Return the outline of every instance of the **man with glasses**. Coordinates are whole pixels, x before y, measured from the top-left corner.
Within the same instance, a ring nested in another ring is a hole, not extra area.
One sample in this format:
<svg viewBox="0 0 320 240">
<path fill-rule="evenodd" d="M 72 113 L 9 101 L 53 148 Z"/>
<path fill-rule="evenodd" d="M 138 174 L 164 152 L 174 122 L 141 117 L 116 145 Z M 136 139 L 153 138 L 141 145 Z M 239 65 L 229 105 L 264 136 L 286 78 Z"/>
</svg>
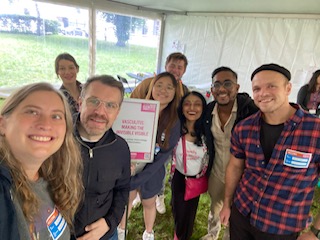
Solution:
<svg viewBox="0 0 320 240">
<path fill-rule="evenodd" d="M 212 168 L 210 176 L 208 191 L 211 198 L 211 206 L 208 218 L 208 234 L 200 238 L 203 240 L 214 240 L 218 239 L 221 226 L 219 214 L 223 204 L 225 183 L 225 172 L 230 156 L 230 142 L 231 132 L 235 125 L 241 120 L 254 113 L 258 110 L 253 101 L 247 93 L 238 93 L 239 85 L 237 82 L 237 74 L 231 69 L 227 67 L 219 67 L 212 72 L 212 83 L 211 90 L 214 100 L 208 104 L 206 118 L 207 127 L 211 130 L 213 136 L 214 148 L 214 157 L 213 166 L 207 166 Z M 229 232 L 227 228 L 223 239 L 229 239 Z"/>
<path fill-rule="evenodd" d="M 81 146 L 82 157 L 84 166 L 83 177 L 85 192 L 83 203 L 76 215 L 75 220 L 75 236 L 78 240 L 87 239 L 118 240 L 117 227 L 121 219 L 128 200 L 129 192 L 130 170 L 130 153 L 128 145 L 125 140 L 113 132 L 112 126 L 119 112 L 124 95 L 124 89 L 122 83 L 118 82 L 111 76 L 105 75 L 90 77 L 83 87 L 79 102 L 79 114 L 76 120 L 75 129 L 75 136 Z"/>
</svg>

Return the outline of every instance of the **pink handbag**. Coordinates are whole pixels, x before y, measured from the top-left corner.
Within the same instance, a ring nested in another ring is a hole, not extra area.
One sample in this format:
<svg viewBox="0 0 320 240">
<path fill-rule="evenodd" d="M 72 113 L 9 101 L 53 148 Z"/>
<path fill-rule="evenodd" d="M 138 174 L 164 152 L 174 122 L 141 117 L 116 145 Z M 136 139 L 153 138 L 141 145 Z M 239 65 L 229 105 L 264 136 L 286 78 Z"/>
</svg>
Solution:
<svg viewBox="0 0 320 240">
<path fill-rule="evenodd" d="M 191 178 L 185 177 L 185 183 L 186 187 L 185 189 L 184 200 L 186 201 L 191 199 L 197 197 L 203 193 L 207 192 L 208 188 L 208 179 L 205 175 L 198 178 Z"/>
<path fill-rule="evenodd" d="M 205 176 L 205 171 L 202 171 L 199 177 L 198 176 L 195 178 L 185 177 L 185 189 L 184 200 L 186 201 L 191 199 L 197 197 L 203 193 L 207 192 L 208 188 L 208 179 L 206 175 Z M 183 158 L 184 169 L 185 173 L 187 172 L 186 153 L 186 147 L 185 136 L 182 137 Z"/>
<path fill-rule="evenodd" d="M 208 190 L 208 178 L 205 174 L 208 164 L 206 157 L 204 157 L 204 166 L 200 174 L 199 174 L 195 177 L 185 177 L 185 189 L 184 200 L 186 201 L 191 199 L 197 197 Z M 186 153 L 186 143 L 185 136 L 182 136 L 182 142 L 183 158 L 184 170 L 185 174 L 187 172 Z M 171 173 L 173 174 L 175 169 L 175 154 L 173 157 L 173 164 L 171 169 Z M 204 140 L 203 143 L 204 145 Z"/>
</svg>

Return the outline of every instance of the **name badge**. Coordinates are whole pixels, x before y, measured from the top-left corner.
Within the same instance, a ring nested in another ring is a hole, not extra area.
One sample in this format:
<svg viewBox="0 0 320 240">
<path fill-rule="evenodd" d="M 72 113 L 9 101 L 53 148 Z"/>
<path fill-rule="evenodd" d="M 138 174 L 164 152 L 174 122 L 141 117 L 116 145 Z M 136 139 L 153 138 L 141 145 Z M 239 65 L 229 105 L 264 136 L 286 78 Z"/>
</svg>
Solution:
<svg viewBox="0 0 320 240">
<path fill-rule="evenodd" d="M 57 240 L 63 233 L 67 225 L 67 223 L 57 208 L 54 208 L 53 212 L 50 215 L 46 221 L 47 227 L 53 240 Z"/>
<path fill-rule="evenodd" d="M 293 150 L 289 149 L 287 149 L 285 154 L 284 161 L 284 165 L 291 167 L 298 168 L 308 168 L 310 162 L 312 157 L 312 154 L 310 153 L 306 153 Z"/>
</svg>

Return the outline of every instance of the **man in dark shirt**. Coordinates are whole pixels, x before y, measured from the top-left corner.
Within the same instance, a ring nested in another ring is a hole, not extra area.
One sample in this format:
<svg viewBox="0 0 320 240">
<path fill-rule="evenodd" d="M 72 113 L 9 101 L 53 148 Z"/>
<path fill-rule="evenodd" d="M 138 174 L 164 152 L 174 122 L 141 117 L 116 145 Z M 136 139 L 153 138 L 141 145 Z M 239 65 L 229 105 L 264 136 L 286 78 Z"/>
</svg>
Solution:
<svg viewBox="0 0 320 240">
<path fill-rule="evenodd" d="M 125 140 L 113 132 L 111 127 L 119 113 L 124 94 L 124 89 L 121 83 L 115 80 L 112 76 L 103 75 L 89 78 L 83 87 L 81 94 L 80 107 L 80 112 L 76 121 L 75 136 L 80 144 L 84 166 L 83 178 L 85 191 L 84 201 L 75 218 L 75 237 L 79 240 L 89 239 L 118 240 L 117 227 L 120 221 L 127 203 L 129 194 L 130 168 L 130 153 L 128 145 Z"/>
<path fill-rule="evenodd" d="M 289 103 L 288 97 L 291 91 L 292 86 L 290 82 L 291 74 L 287 69 L 276 64 L 265 64 L 256 69 L 251 76 L 254 101 L 260 110 L 236 125 L 232 133 L 231 142 L 231 155 L 226 172 L 226 182 L 224 204 L 220 214 L 222 224 L 227 225 L 230 220 L 230 239 L 291 240 L 315 239 L 320 236 L 320 219 L 317 217 L 310 231 L 299 236 L 299 232 L 305 229 L 308 224 L 310 208 L 313 200 L 314 190 L 319 178 L 320 160 L 320 140 L 319 136 L 320 126 L 320 119 L 300 109 L 298 104 Z"/>
</svg>

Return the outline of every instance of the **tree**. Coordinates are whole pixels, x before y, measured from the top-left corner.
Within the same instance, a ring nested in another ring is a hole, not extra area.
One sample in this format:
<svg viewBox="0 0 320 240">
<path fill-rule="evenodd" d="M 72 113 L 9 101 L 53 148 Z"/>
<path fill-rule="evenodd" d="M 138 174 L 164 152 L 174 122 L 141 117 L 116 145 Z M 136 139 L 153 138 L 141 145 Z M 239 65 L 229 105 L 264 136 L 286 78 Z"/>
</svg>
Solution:
<svg viewBox="0 0 320 240">
<path fill-rule="evenodd" d="M 39 9 L 37 2 L 35 2 L 35 6 L 37 14 L 37 34 L 38 36 L 42 35 L 41 29 L 42 23 L 42 22 Z"/>
<path fill-rule="evenodd" d="M 120 47 L 124 47 L 127 41 L 129 40 L 130 36 L 130 31 L 134 31 L 135 29 L 142 28 L 145 24 L 145 20 L 143 19 L 134 17 L 115 14 L 107 13 L 103 13 L 103 16 L 107 22 L 113 23 L 115 26 L 115 34 L 117 38 L 117 42 L 116 45 Z"/>
</svg>

